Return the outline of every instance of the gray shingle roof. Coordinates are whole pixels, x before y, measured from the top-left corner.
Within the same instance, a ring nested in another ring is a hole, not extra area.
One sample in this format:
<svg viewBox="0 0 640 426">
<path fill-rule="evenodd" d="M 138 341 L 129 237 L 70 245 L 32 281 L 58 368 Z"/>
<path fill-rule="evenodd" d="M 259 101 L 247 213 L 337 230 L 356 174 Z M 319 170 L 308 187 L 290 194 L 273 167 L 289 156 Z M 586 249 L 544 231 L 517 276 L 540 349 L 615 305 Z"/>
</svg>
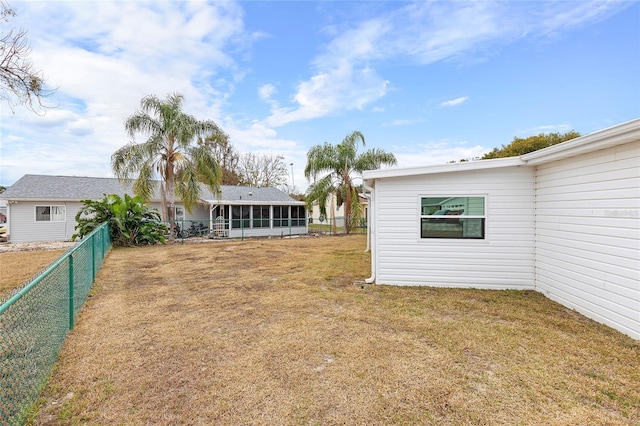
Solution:
<svg viewBox="0 0 640 426">
<path fill-rule="evenodd" d="M 126 193 L 133 194 L 131 182 L 121 183 L 117 178 L 107 178 L 64 176 L 38 175 L 25 175 L 8 188 L 4 193 L 0 194 L 0 199 L 13 200 L 59 200 L 76 201 L 86 199 L 99 200 L 106 194 L 115 194 L 122 196 Z M 305 204 L 295 200 L 276 188 L 263 188 L 222 185 L 220 198 L 213 194 L 203 185 L 201 199 L 210 202 L 238 202 L 253 202 L 299 204 Z M 159 201 L 161 197 L 157 189 L 152 201 Z"/>
</svg>

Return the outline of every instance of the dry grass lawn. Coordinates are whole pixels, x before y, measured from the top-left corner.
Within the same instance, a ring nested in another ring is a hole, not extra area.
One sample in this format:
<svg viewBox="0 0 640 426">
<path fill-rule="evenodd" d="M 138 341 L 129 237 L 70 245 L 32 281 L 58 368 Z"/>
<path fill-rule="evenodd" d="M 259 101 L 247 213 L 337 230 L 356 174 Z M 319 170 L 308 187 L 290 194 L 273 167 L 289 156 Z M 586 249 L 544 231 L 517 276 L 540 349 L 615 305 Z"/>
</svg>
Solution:
<svg viewBox="0 0 640 426">
<path fill-rule="evenodd" d="M 36 274 L 59 258 L 64 252 L 64 250 L 40 250 L 36 251 L 27 251 L 5 252 L 0 253 L 0 300 L 13 289 L 28 280 Z"/>
<path fill-rule="evenodd" d="M 93 293 L 63 348 L 58 364 L 42 396 L 35 424 L 282 425 L 366 425 L 401 424 L 452 425 L 637 425 L 640 421 L 640 343 L 531 292 L 466 290 L 353 285 L 369 275 L 369 255 L 364 253 L 365 238 L 354 236 L 223 242 L 113 250 L 100 273 Z"/>
</svg>

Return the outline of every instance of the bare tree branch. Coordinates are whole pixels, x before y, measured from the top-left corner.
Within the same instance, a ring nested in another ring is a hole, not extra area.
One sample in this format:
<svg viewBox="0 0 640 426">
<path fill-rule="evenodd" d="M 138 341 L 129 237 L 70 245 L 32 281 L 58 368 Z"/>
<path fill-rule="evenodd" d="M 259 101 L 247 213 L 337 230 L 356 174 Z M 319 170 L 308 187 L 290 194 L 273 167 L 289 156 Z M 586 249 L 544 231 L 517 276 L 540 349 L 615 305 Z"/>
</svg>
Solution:
<svg viewBox="0 0 640 426">
<path fill-rule="evenodd" d="M 11 27 L 6 33 L 4 24 L 9 22 L 10 18 L 15 17 L 17 13 L 5 2 L 0 0 L 0 20 L 3 24 L 0 36 L 0 101 L 7 102 L 13 112 L 13 106 L 19 104 L 23 105 L 35 112 L 43 108 L 49 108 L 43 102 L 46 97 L 51 95 L 56 91 L 45 88 L 45 80 L 41 72 L 34 69 L 30 56 L 31 51 L 26 37 L 27 33 L 24 29 L 17 30 Z"/>
<path fill-rule="evenodd" d="M 252 153 L 247 153 L 241 157 L 238 166 L 238 172 L 241 178 L 242 183 L 248 185 L 258 187 L 280 187 L 287 181 L 288 171 L 284 162 L 284 157 L 280 155 L 259 155 Z"/>
</svg>

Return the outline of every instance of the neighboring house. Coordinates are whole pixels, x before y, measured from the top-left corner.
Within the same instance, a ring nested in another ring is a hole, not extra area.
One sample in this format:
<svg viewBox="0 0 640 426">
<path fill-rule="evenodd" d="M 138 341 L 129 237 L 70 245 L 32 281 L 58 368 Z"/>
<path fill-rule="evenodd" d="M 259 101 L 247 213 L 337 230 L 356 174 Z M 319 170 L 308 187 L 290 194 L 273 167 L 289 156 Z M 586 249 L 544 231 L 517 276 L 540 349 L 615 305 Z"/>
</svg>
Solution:
<svg viewBox="0 0 640 426">
<path fill-rule="evenodd" d="M 532 289 L 587 316 L 640 340 L 640 118 L 519 157 L 415 168 L 386 169 L 365 172 L 363 177 L 370 196 L 369 225 L 372 276 L 366 281 L 382 284 L 497 289 Z"/>
<path fill-rule="evenodd" d="M 5 223 L 7 219 L 6 217 L 7 211 L 7 204 L 5 200 L 0 200 L 0 223 Z"/>
<path fill-rule="evenodd" d="M 25 175 L 2 194 L 0 198 L 8 202 L 7 217 L 9 238 L 11 242 L 70 240 L 75 231 L 75 216 L 82 207 L 81 199 L 101 200 L 105 194 L 132 195 L 131 185 L 120 183 L 116 178 L 105 178 L 37 175 Z M 295 200 L 276 188 L 261 188 L 234 186 L 222 186 L 218 197 L 203 188 L 201 203 L 189 214 L 180 203 L 176 204 L 176 222 L 184 229 L 197 221 L 203 222 L 217 236 L 231 237 L 276 236 L 307 233 L 305 203 Z M 160 210 L 160 196 L 157 192 L 149 206 Z"/>
<path fill-rule="evenodd" d="M 334 217 L 335 219 L 337 228 L 344 228 L 345 205 L 337 206 L 336 197 L 335 195 L 331 195 L 327 201 L 326 206 L 326 216 L 321 215 L 319 206 L 316 202 L 312 206 L 312 210 L 310 216 L 310 222 L 316 224 L 320 223 L 323 224 L 330 224 Z M 359 196 L 359 202 L 361 206 L 363 214 L 363 219 L 367 217 L 368 201 L 366 197 Z"/>
</svg>

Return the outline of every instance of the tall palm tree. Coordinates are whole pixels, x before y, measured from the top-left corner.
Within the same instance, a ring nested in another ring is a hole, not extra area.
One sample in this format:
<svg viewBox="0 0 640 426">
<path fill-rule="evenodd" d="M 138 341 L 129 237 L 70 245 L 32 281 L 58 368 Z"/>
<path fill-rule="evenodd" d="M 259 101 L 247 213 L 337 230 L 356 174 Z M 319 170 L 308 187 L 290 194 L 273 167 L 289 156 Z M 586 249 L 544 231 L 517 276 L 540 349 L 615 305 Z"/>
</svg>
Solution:
<svg viewBox="0 0 640 426">
<path fill-rule="evenodd" d="M 307 203 L 318 202 L 321 214 L 326 217 L 326 207 L 327 201 L 335 197 L 338 207 L 345 204 L 345 218 L 344 225 L 346 234 L 353 227 L 362 216 L 358 195 L 358 188 L 354 180 L 360 177 L 363 171 L 377 169 L 384 165 L 394 165 L 398 162 L 393 154 L 380 149 L 370 149 L 361 154 L 356 153 L 360 141 L 365 146 L 365 137 L 358 131 L 354 131 L 345 137 L 341 143 L 335 146 L 328 143 L 314 146 L 307 152 L 307 162 L 304 173 L 308 180 L 313 178 L 314 182 L 307 191 Z M 316 180 L 320 174 L 325 174 L 322 178 Z"/>
<path fill-rule="evenodd" d="M 120 180 L 135 179 L 133 189 L 146 203 L 150 200 L 156 189 L 156 178 L 160 178 L 161 186 L 162 218 L 171 222 L 175 221 L 175 200 L 176 194 L 189 212 L 199 202 L 201 189 L 198 182 L 204 183 L 213 193 L 219 193 L 222 170 L 207 148 L 196 143 L 198 137 L 203 137 L 224 132 L 211 120 L 200 121 L 182 111 L 183 95 L 171 94 L 163 101 L 153 95 L 146 96 L 141 101 L 140 109 L 125 120 L 125 129 L 133 139 L 136 133 L 145 133 L 148 139 L 140 143 L 133 141 L 118 150 L 111 156 L 112 170 Z"/>
</svg>

